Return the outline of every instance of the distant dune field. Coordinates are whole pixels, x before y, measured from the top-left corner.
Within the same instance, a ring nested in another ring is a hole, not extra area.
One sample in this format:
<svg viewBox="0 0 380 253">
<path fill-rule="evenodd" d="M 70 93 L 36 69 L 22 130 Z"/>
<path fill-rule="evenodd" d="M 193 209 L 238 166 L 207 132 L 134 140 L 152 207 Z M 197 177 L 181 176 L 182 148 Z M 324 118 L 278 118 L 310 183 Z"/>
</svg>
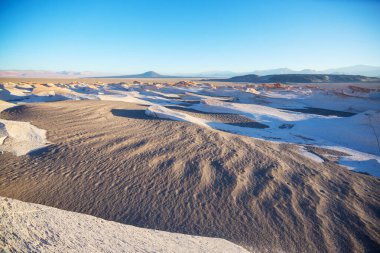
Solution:
<svg viewBox="0 0 380 253">
<path fill-rule="evenodd" d="M 267 252 L 376 252 L 380 246 L 379 208 L 380 204 L 380 182 L 377 178 L 349 171 L 328 160 L 322 163 L 315 162 L 300 155 L 296 147 L 290 144 L 278 144 L 200 127 L 190 123 L 159 119 L 145 115 L 146 106 L 120 102 L 85 100 L 27 104 L 6 110 L 0 114 L 3 119 L 31 122 L 36 127 L 47 130 L 47 138 L 53 145 L 28 156 L 17 157 L 7 152 L 0 156 L 0 195 L 13 198 L 92 215 L 106 219 L 142 227 L 189 234 L 224 238 L 240 245 L 251 251 Z M 208 116 L 223 120 L 223 115 Z M 237 118 L 225 119 L 234 122 Z"/>
<path fill-rule="evenodd" d="M 208 78 L 86 78 L 28 78 L 6 77 L 0 77 L 0 83 L 12 82 L 16 83 L 23 82 L 48 83 L 59 83 L 66 84 L 74 82 L 91 83 L 119 83 L 121 82 L 132 83 L 136 81 L 143 83 L 169 83 L 171 84 L 182 81 L 194 81 L 207 83 L 212 84 L 218 86 L 222 85 L 235 86 L 241 86 L 243 83 L 235 82 L 227 82 L 222 80 L 218 81 L 211 81 L 205 80 Z M 328 88 L 332 88 L 343 87 L 349 85 L 349 83 L 305 83 L 303 84 L 297 83 L 296 86 L 308 86 L 312 85 L 318 87 Z M 361 87 L 374 88 L 380 88 L 380 82 L 363 82 L 361 83 L 357 83 L 354 85 L 360 85 Z M 288 85 L 294 85 L 293 83 Z"/>
</svg>

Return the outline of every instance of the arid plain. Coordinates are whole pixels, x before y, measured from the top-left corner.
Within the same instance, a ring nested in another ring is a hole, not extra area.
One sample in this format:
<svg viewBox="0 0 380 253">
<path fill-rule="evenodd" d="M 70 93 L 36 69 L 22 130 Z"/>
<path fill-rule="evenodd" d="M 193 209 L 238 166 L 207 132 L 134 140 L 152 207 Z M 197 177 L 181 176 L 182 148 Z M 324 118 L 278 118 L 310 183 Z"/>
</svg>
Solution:
<svg viewBox="0 0 380 253">
<path fill-rule="evenodd" d="M 158 230 L 226 239 L 252 252 L 375 252 L 380 248 L 380 196 L 378 135 L 380 122 L 379 84 L 359 88 L 353 84 L 321 85 L 250 84 L 207 82 L 196 79 L 80 79 L 76 80 L 18 79 L 1 79 L 1 98 L 2 102 L 1 123 L 4 129 L 0 159 L 0 192 L 1 196 L 91 215 L 120 223 Z M 28 127 L 29 135 L 20 137 L 9 130 L 14 122 L 28 122 L 37 129 Z M 25 145 L 21 151 L 17 145 L 21 140 Z M 336 129 L 344 124 L 348 130 Z"/>
</svg>

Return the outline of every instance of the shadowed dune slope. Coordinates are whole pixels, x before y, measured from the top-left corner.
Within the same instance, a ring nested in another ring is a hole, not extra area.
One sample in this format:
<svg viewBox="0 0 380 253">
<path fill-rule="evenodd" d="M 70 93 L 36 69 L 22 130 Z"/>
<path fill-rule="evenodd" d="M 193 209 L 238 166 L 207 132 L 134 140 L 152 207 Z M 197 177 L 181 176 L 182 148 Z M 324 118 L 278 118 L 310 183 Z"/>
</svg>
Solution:
<svg viewBox="0 0 380 253">
<path fill-rule="evenodd" d="M 142 227 L 199 235 L 225 238 L 252 251 L 323 252 L 374 252 L 380 248 L 380 181 L 373 177 L 351 172 L 328 161 L 316 163 L 298 154 L 296 146 L 271 143 L 202 128 L 188 123 L 150 118 L 143 113 L 146 107 L 120 102 L 98 101 L 64 101 L 51 103 L 30 104 L 3 111 L 1 117 L 5 119 L 27 121 L 40 128 L 47 130 L 47 138 L 53 145 L 30 156 L 17 157 L 7 153 L 0 155 L 0 195 L 88 214 L 115 221 Z"/>
</svg>

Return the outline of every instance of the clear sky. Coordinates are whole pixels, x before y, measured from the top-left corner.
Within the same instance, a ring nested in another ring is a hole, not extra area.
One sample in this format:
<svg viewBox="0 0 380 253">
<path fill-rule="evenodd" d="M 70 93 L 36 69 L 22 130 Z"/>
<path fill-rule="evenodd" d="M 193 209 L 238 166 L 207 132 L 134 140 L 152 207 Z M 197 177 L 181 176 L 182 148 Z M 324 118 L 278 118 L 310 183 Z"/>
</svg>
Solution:
<svg viewBox="0 0 380 253">
<path fill-rule="evenodd" d="M 306 68 L 321 69 L 361 64 L 380 66 L 380 1 L 362 0 L 246 0 L 155 0 L 105 1 L 67 0 L 0 0 L 0 69 L 28 69 L 92 71 L 104 71 L 120 73 L 134 73 L 152 70 L 164 73 L 184 73 L 217 70 L 248 71 L 281 67 L 286 67 L 298 70 Z"/>
</svg>

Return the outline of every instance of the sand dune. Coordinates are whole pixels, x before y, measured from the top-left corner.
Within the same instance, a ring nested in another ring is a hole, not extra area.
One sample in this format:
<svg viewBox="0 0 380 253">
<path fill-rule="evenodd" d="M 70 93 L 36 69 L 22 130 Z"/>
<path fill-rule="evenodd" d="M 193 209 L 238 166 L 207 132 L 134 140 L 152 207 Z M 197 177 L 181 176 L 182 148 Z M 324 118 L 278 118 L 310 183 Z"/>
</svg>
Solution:
<svg viewBox="0 0 380 253">
<path fill-rule="evenodd" d="M 189 123 L 155 118 L 145 115 L 146 106 L 110 101 L 64 101 L 51 103 L 28 104 L 16 109 L 8 109 L 0 114 L 3 119 L 29 122 L 39 128 L 47 130 L 47 140 L 54 143 L 38 154 L 25 157 L 17 157 L 7 153 L 0 156 L 0 195 L 92 215 L 106 219 L 142 227 L 189 234 L 224 238 L 240 245 L 253 252 L 376 252 L 380 246 L 380 223 L 379 219 L 380 193 L 380 182 L 377 178 L 352 172 L 337 165 L 328 154 L 332 152 L 320 148 L 311 150 L 325 160 L 321 163 L 299 154 L 299 147 L 289 144 L 271 143 L 233 134 L 212 130 Z"/>
</svg>

